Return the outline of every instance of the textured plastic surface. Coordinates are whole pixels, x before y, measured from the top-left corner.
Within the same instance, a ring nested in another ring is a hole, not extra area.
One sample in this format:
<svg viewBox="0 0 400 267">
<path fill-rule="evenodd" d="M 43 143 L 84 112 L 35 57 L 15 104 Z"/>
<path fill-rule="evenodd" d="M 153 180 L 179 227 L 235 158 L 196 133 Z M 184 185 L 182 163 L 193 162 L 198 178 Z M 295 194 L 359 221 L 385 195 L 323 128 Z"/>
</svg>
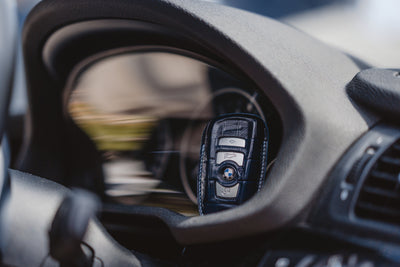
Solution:
<svg viewBox="0 0 400 267">
<path fill-rule="evenodd" d="M 250 114 L 233 114 L 221 116 L 209 122 L 204 131 L 198 179 L 198 195 L 199 211 L 201 215 L 224 210 L 242 204 L 260 190 L 264 182 L 267 163 L 268 131 L 267 127 L 263 121 L 258 117 Z M 225 139 L 229 137 L 232 143 L 238 142 L 234 138 L 240 140 L 244 140 L 244 147 L 238 146 L 233 146 L 228 143 L 221 144 L 220 140 Z"/>
<path fill-rule="evenodd" d="M 400 69 L 368 69 L 360 72 L 356 75 L 348 86 L 348 92 L 352 99 L 365 106 L 374 110 L 383 116 L 397 119 L 400 115 Z"/>
<path fill-rule="evenodd" d="M 68 148 L 65 144 L 66 136 L 66 120 L 62 113 L 62 90 L 66 79 L 72 68 L 67 68 L 72 61 L 78 62 L 96 53 L 92 48 L 107 50 L 135 45 L 132 39 L 117 35 L 122 30 L 121 23 L 126 28 L 138 21 L 159 25 L 181 35 L 177 36 L 168 34 L 174 47 L 197 52 L 234 68 L 253 81 L 267 96 L 279 112 L 283 125 L 283 135 L 281 148 L 274 165 L 262 190 L 248 201 L 239 207 L 218 213 L 200 217 L 184 218 L 172 212 L 148 208 L 131 208 L 138 213 L 158 216 L 169 225 L 171 232 L 180 243 L 186 244 L 229 239 L 269 231 L 297 221 L 310 205 L 324 184 L 327 174 L 350 145 L 378 119 L 352 105 L 346 92 L 345 87 L 359 71 L 359 67 L 345 55 L 288 26 L 261 16 L 231 8 L 200 1 L 107 0 L 75 0 L 67 1 L 42 1 L 30 15 L 24 28 L 24 48 L 29 91 L 29 107 L 30 117 L 25 146 L 26 153 L 23 168 L 38 173 L 46 173 L 46 177 L 56 177 L 67 172 L 65 158 Z M 41 56 L 45 45 L 54 32 L 62 40 L 64 26 L 71 24 L 79 26 L 79 35 L 65 35 L 66 39 L 47 53 L 69 56 L 58 60 L 57 69 L 47 70 Z M 114 27 L 113 39 L 99 39 L 104 24 L 99 23 L 97 29 L 93 24 L 106 18 L 108 27 Z M 61 46 L 69 41 L 86 49 L 76 47 L 67 53 L 67 48 Z M 62 73 L 57 82 L 53 79 L 51 73 Z M 147 43 L 154 45 L 155 37 Z M 46 172 L 47 166 L 52 166 L 51 171 Z M 85 37 L 96 36 L 93 40 Z"/>
</svg>

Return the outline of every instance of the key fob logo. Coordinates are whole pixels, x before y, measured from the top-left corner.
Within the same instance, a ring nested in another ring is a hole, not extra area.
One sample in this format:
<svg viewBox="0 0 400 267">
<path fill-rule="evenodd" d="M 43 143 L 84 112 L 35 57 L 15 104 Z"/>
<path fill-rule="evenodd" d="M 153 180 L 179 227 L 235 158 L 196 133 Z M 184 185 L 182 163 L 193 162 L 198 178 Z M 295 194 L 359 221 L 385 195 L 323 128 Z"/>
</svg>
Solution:
<svg viewBox="0 0 400 267">
<path fill-rule="evenodd" d="M 229 167 L 227 168 L 225 168 L 223 175 L 223 176 L 225 179 L 230 181 L 231 180 L 234 178 L 234 174 L 235 172 L 233 168 Z"/>
</svg>

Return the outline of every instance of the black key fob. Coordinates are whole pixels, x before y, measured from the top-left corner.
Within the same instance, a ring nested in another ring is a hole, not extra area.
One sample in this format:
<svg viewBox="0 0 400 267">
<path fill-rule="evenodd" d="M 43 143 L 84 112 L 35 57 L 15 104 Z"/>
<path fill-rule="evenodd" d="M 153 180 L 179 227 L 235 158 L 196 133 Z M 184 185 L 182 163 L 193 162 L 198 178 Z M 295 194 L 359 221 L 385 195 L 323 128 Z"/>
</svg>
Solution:
<svg viewBox="0 0 400 267">
<path fill-rule="evenodd" d="M 254 195 L 263 185 L 266 173 L 268 145 L 268 129 L 266 124 L 262 119 L 255 115 L 251 114 L 230 114 L 221 116 L 209 122 L 204 131 L 200 155 L 200 164 L 197 184 L 198 190 L 198 205 L 200 214 L 202 215 L 228 209 L 239 205 Z"/>
</svg>

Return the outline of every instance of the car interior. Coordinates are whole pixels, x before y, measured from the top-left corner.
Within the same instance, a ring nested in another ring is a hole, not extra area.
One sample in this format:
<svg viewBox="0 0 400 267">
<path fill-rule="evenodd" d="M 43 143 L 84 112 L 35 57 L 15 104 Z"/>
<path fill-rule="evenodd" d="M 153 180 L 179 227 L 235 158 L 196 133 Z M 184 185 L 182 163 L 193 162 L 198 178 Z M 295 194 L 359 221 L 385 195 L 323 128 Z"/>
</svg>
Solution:
<svg viewBox="0 0 400 267">
<path fill-rule="evenodd" d="M 320 41 L 301 30 L 275 19 L 241 9 L 210 2 L 191 0 L 43 0 L 30 11 L 22 28 L 21 39 L 27 97 L 27 114 L 17 127 L 8 112 L 18 53 L 18 26 L 12 0 L 2 0 L 0 4 L 0 109 L 1 162 L 0 181 L 0 266 L 184 266 L 367 267 L 400 265 L 400 129 L 397 119 L 400 115 L 400 69 L 375 67 L 348 53 Z"/>
</svg>

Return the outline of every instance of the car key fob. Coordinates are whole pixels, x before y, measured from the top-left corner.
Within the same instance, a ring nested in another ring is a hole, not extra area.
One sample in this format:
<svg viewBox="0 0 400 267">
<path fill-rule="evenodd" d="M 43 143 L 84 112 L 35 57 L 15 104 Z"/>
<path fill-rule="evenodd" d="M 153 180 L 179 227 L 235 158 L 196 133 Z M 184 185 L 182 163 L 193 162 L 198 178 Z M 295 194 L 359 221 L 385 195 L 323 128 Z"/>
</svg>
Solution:
<svg viewBox="0 0 400 267">
<path fill-rule="evenodd" d="M 203 136 L 200 155 L 200 164 L 197 185 L 198 189 L 197 193 L 199 212 L 202 215 L 228 209 L 239 205 L 254 195 L 263 185 L 266 173 L 268 145 L 268 128 L 264 121 L 258 116 L 251 114 L 230 114 L 221 116 L 209 122 L 204 131 Z"/>
</svg>

